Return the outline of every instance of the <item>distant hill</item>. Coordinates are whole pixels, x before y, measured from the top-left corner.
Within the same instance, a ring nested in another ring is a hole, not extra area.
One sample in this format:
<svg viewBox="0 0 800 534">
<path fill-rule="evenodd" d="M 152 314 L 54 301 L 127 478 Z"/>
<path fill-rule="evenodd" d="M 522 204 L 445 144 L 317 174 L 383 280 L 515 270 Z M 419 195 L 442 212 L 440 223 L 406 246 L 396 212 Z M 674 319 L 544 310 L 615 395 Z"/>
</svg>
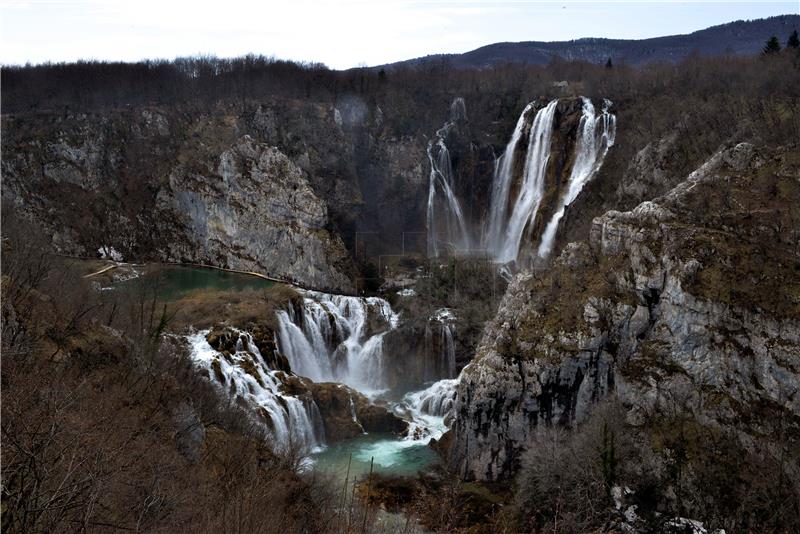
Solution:
<svg viewBox="0 0 800 534">
<path fill-rule="evenodd" d="M 688 34 L 636 40 L 593 38 L 585 38 L 569 41 L 548 42 L 532 41 L 495 43 L 461 54 L 438 54 L 380 66 L 388 68 L 421 65 L 444 60 L 459 68 L 484 68 L 503 63 L 546 64 L 557 57 L 567 60 L 580 60 L 596 63 L 605 62 L 610 57 L 613 63 L 623 63 L 639 65 L 657 61 L 678 61 L 694 53 L 709 56 L 728 54 L 747 55 L 759 53 L 767 39 L 773 35 L 777 36 L 783 46 L 790 32 L 800 28 L 800 15 L 794 14 L 747 21 L 742 20 L 711 27 Z"/>
</svg>

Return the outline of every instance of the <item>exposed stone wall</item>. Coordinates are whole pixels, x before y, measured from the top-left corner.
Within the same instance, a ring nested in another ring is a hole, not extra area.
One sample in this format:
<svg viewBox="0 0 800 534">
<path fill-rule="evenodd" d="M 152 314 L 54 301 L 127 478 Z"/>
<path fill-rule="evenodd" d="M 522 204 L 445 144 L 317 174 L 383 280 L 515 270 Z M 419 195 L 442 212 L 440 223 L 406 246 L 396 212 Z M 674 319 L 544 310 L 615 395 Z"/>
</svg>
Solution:
<svg viewBox="0 0 800 534">
<path fill-rule="evenodd" d="M 528 440 L 539 425 L 575 426 L 587 415 L 593 404 L 614 391 L 626 406 L 632 425 L 673 401 L 677 390 L 699 418 L 736 429 L 743 439 L 771 424 L 770 417 L 752 417 L 753 410 L 787 410 L 800 415 L 800 398 L 795 394 L 800 376 L 800 285 L 797 224 L 800 195 L 800 154 L 797 150 L 763 154 L 744 144 L 722 151 L 665 196 L 641 204 L 630 212 L 610 212 L 594 220 L 588 244 L 570 244 L 547 272 L 521 273 L 510 286 L 496 318 L 489 324 L 474 362 L 463 371 L 456 407 L 450 460 L 463 476 L 492 480 L 512 475 Z"/>
</svg>

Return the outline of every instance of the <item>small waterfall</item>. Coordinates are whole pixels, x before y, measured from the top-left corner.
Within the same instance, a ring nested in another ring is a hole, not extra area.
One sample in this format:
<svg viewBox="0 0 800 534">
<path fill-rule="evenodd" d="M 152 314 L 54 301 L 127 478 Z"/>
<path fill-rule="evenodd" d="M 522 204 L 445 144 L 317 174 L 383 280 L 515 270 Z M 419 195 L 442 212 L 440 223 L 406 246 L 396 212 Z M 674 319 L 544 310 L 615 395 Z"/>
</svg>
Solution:
<svg viewBox="0 0 800 534">
<path fill-rule="evenodd" d="M 364 298 L 333 295 L 305 290 L 302 305 L 296 310 L 292 307 L 276 312 L 279 324 L 278 341 L 281 353 L 288 359 L 293 372 L 319 382 L 341 382 L 363 392 L 385 389 L 383 357 L 383 338 L 385 333 L 397 326 L 398 318 L 387 301 L 374 297 Z M 370 326 L 377 323 L 381 331 L 370 331 Z"/>
<path fill-rule="evenodd" d="M 456 373 L 456 369 L 455 348 L 453 332 L 455 326 L 453 325 L 443 323 L 441 328 L 442 344 L 442 366 L 446 371 L 448 378 L 453 378 Z"/>
<path fill-rule="evenodd" d="M 455 399 L 457 387 L 459 382 L 458 378 L 440 380 L 434 383 L 426 389 L 408 394 L 404 397 L 405 401 L 413 411 L 430 416 L 443 417 L 452 409 Z"/>
<path fill-rule="evenodd" d="M 507 223 L 498 216 L 500 222 L 494 231 L 496 235 L 495 241 L 487 243 L 489 248 L 494 251 L 496 260 L 504 263 L 516 260 L 519 253 L 521 241 L 526 227 L 534 222 L 543 194 L 544 180 L 549 157 L 555 110 L 559 100 L 554 100 L 537 112 L 530 130 L 522 182 Z M 501 183 L 497 186 L 498 196 L 492 199 L 493 207 L 490 213 L 502 213 L 501 208 L 493 206 L 501 204 L 505 205 L 509 203 L 510 184 L 512 180 L 511 171 L 495 177 Z M 508 166 L 513 169 L 512 157 L 503 157 L 509 161 Z M 502 170 L 506 162 L 498 167 Z"/>
<path fill-rule="evenodd" d="M 303 399 L 281 393 L 281 382 L 277 372 L 268 369 L 260 352 L 249 333 L 241 332 L 236 347 L 236 353 L 228 355 L 220 353 L 210 346 L 206 339 L 209 329 L 189 336 L 188 341 L 191 347 L 191 357 L 195 365 L 206 370 L 209 377 L 234 398 L 241 398 L 258 413 L 262 416 L 277 448 L 284 449 L 298 445 L 310 448 L 316 448 L 324 442 L 324 428 L 319 410 L 313 400 Z"/>
<path fill-rule="evenodd" d="M 463 98 L 458 98 L 453 101 L 450 110 L 450 121 L 436 132 L 436 138 L 429 142 L 427 148 L 427 154 L 430 166 L 429 189 L 427 208 L 427 233 L 428 255 L 434 257 L 439 255 L 439 242 L 441 241 L 457 250 L 468 251 L 472 245 L 462 209 L 453 189 L 453 173 L 450 155 L 445 140 L 451 128 L 455 125 L 456 121 L 466 119 L 466 110 Z M 437 217 L 444 220 L 445 227 L 441 229 L 437 228 Z"/>
<path fill-rule="evenodd" d="M 595 109 L 590 99 L 582 97 L 582 115 L 579 125 L 575 159 L 569 179 L 567 192 L 563 195 L 560 208 L 554 214 L 544 230 L 538 250 L 538 257 L 547 258 L 552 251 L 553 244 L 558 225 L 565 212 L 566 207 L 574 201 L 584 186 L 599 169 L 609 148 L 614 144 L 616 129 L 616 117 L 608 111 L 612 105 L 608 99 L 604 100 L 603 110 L 598 118 L 595 113 Z"/>
<path fill-rule="evenodd" d="M 435 312 L 430 316 L 426 330 L 426 346 L 430 347 L 433 345 L 432 338 L 431 324 L 436 322 L 440 323 L 439 337 L 440 347 L 440 360 L 437 365 L 432 362 L 436 373 L 435 378 L 443 377 L 452 378 L 456 376 L 456 361 L 454 336 L 455 332 L 455 324 L 456 318 L 452 311 L 448 308 L 441 308 Z M 434 378 L 430 373 L 426 373 L 424 378 L 429 379 Z"/>
<path fill-rule="evenodd" d="M 362 432 L 364 431 L 363 425 L 359 422 L 356 409 L 355 404 L 352 397 L 352 393 L 348 391 L 348 396 L 349 400 L 350 410 L 352 421 L 360 427 Z"/>
<path fill-rule="evenodd" d="M 466 120 L 467 118 L 465 102 L 462 97 L 455 98 L 451 104 L 450 109 L 449 122 L 455 122 L 461 120 Z"/>
</svg>

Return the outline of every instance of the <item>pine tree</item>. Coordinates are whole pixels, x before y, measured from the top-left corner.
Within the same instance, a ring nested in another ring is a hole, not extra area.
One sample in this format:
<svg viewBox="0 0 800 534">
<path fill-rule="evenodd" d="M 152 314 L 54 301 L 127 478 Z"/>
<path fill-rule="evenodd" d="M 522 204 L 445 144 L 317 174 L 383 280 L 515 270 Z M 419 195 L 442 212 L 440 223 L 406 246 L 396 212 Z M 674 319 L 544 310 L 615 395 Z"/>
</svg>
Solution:
<svg viewBox="0 0 800 534">
<path fill-rule="evenodd" d="M 613 68 L 613 66 L 611 58 L 609 57 L 605 65 L 606 68 L 609 69 Z"/>
<path fill-rule="evenodd" d="M 792 48 L 796 49 L 800 48 L 800 38 L 798 38 L 798 33 L 795 29 L 790 35 L 787 41 L 786 48 Z"/>
<path fill-rule="evenodd" d="M 780 52 L 780 44 L 776 36 L 771 36 L 767 41 L 762 51 L 763 54 L 774 54 Z"/>
</svg>

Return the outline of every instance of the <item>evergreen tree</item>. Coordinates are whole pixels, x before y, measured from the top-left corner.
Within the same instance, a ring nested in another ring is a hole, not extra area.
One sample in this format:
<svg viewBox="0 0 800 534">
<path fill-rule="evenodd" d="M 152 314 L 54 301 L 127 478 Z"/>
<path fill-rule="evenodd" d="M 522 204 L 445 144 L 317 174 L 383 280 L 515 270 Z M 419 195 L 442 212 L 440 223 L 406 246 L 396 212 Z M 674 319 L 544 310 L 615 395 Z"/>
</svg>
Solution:
<svg viewBox="0 0 800 534">
<path fill-rule="evenodd" d="M 790 35 L 787 41 L 786 48 L 792 48 L 796 49 L 800 48 L 800 40 L 798 37 L 798 33 L 795 29 Z"/>
<path fill-rule="evenodd" d="M 767 41 L 763 49 L 763 54 L 774 54 L 780 52 L 780 45 L 778 40 L 776 36 L 771 36 Z"/>
<path fill-rule="evenodd" d="M 613 66 L 612 61 L 613 60 L 609 57 L 605 65 L 605 66 L 607 69 L 611 69 Z"/>
</svg>

